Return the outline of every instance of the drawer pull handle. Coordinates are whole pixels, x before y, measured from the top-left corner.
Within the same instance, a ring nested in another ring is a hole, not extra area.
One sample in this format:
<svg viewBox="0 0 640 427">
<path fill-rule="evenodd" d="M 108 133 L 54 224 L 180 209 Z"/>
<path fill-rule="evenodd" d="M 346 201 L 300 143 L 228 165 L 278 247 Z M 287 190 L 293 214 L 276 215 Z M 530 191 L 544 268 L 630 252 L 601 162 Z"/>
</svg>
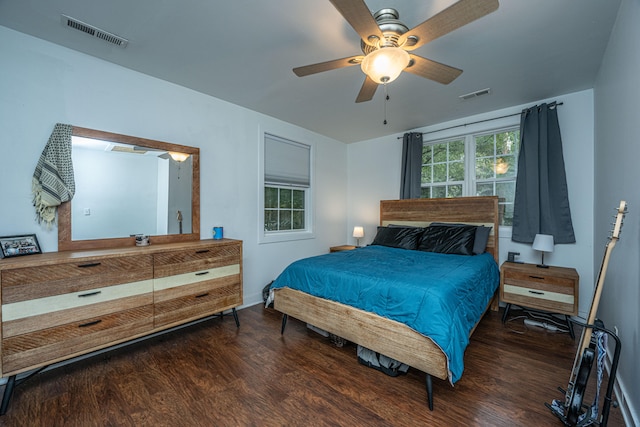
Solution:
<svg viewBox="0 0 640 427">
<path fill-rule="evenodd" d="M 79 268 L 86 268 L 95 267 L 101 265 L 100 261 L 95 263 L 90 263 L 78 265 Z"/>
<path fill-rule="evenodd" d="M 208 253 L 209 251 L 209 249 L 202 249 L 204 250 L 200 250 L 196 251 L 197 254 L 204 253 Z"/>
<path fill-rule="evenodd" d="M 208 291 L 207 293 L 200 294 L 195 296 L 195 298 L 201 298 L 209 295 Z"/>
<path fill-rule="evenodd" d="M 196 276 L 200 276 L 204 275 L 209 274 L 209 271 L 203 271 L 205 272 L 201 272 L 195 273 Z"/>
<path fill-rule="evenodd" d="M 530 293 L 538 295 L 544 295 L 544 292 L 529 290 L 529 294 Z"/>
<path fill-rule="evenodd" d="M 79 325 L 79 327 L 85 327 L 92 326 L 98 324 L 102 322 L 102 320 L 98 319 L 100 320 L 97 320 L 89 322 L 82 324 Z"/>
<path fill-rule="evenodd" d="M 94 291 L 96 292 L 92 292 L 84 294 L 80 294 L 77 296 L 81 298 L 83 297 L 87 297 L 97 295 L 101 293 L 101 291 Z"/>
<path fill-rule="evenodd" d="M 542 280 L 545 278 L 543 277 L 530 275 L 529 277 L 533 279 L 537 279 Z"/>
</svg>

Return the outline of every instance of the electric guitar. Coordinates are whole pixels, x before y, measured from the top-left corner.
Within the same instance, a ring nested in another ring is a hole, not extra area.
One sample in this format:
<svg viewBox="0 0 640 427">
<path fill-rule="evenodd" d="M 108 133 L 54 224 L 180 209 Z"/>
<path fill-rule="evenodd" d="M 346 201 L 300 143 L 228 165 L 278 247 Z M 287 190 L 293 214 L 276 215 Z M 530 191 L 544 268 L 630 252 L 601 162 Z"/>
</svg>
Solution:
<svg viewBox="0 0 640 427">
<path fill-rule="evenodd" d="M 596 356 L 594 350 L 590 346 L 593 330 L 591 327 L 584 327 L 579 346 L 577 351 L 572 370 L 567 391 L 565 395 L 565 407 L 567 410 L 566 420 L 571 426 L 575 426 L 581 413 L 583 399 L 587 383 L 593 362 Z M 619 237 L 627 207 L 626 203 L 623 199 L 618 207 L 615 224 L 610 238 L 606 247 L 596 285 L 592 302 L 586 324 L 593 325 L 596 320 L 596 316 L 604 282 L 611 253 Z"/>
</svg>

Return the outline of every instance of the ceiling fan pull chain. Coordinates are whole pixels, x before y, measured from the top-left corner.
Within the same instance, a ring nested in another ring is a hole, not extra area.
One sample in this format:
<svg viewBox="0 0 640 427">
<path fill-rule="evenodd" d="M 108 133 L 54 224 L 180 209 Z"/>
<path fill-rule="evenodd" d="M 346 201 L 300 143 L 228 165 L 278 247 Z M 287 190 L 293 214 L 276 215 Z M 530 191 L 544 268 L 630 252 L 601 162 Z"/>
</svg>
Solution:
<svg viewBox="0 0 640 427">
<path fill-rule="evenodd" d="M 388 85 L 384 84 L 385 93 L 384 108 L 384 119 L 383 124 L 386 125 L 387 125 L 388 121 L 387 120 L 387 104 L 390 98 L 388 94 L 387 86 Z"/>
</svg>

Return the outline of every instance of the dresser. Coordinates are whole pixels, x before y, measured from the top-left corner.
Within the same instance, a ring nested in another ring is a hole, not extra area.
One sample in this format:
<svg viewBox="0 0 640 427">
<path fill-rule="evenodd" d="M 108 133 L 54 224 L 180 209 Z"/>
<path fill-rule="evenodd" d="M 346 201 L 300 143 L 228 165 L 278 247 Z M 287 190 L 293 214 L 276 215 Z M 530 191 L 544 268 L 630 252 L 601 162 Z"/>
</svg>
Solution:
<svg viewBox="0 0 640 427">
<path fill-rule="evenodd" d="M 48 253 L 0 260 L 1 335 L 0 342 L 0 371 L 3 377 L 9 377 L 0 409 L 0 414 L 5 414 L 16 380 L 16 375 L 190 322 L 205 317 L 231 310 L 238 327 L 239 323 L 235 308 L 242 304 L 242 241 L 222 239 L 102 250 Z"/>
<path fill-rule="evenodd" d="M 512 304 L 520 306 L 564 315 L 571 335 L 573 337 L 573 329 L 568 319 L 568 315 L 578 315 L 578 300 L 579 276 L 576 270 L 572 268 L 552 266 L 541 268 L 534 264 L 506 262 L 501 265 L 500 284 L 500 301 L 507 303 L 502 319 L 504 323 Z"/>
</svg>

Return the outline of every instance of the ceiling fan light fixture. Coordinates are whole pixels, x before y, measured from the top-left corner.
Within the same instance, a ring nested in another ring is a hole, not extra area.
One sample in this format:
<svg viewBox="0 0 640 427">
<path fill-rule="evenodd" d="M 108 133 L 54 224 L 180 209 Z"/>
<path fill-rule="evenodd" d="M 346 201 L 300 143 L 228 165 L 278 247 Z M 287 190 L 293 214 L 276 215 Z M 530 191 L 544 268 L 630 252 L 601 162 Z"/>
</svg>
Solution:
<svg viewBox="0 0 640 427">
<path fill-rule="evenodd" d="M 410 56 L 406 51 L 398 47 L 382 47 L 366 55 L 362 61 L 361 66 L 362 71 L 374 81 L 379 84 L 385 84 L 394 81 L 408 65 L 410 61 Z"/>
<path fill-rule="evenodd" d="M 177 162 L 180 163 L 186 160 L 190 155 L 185 153 L 177 152 L 168 152 L 172 159 Z"/>
</svg>

